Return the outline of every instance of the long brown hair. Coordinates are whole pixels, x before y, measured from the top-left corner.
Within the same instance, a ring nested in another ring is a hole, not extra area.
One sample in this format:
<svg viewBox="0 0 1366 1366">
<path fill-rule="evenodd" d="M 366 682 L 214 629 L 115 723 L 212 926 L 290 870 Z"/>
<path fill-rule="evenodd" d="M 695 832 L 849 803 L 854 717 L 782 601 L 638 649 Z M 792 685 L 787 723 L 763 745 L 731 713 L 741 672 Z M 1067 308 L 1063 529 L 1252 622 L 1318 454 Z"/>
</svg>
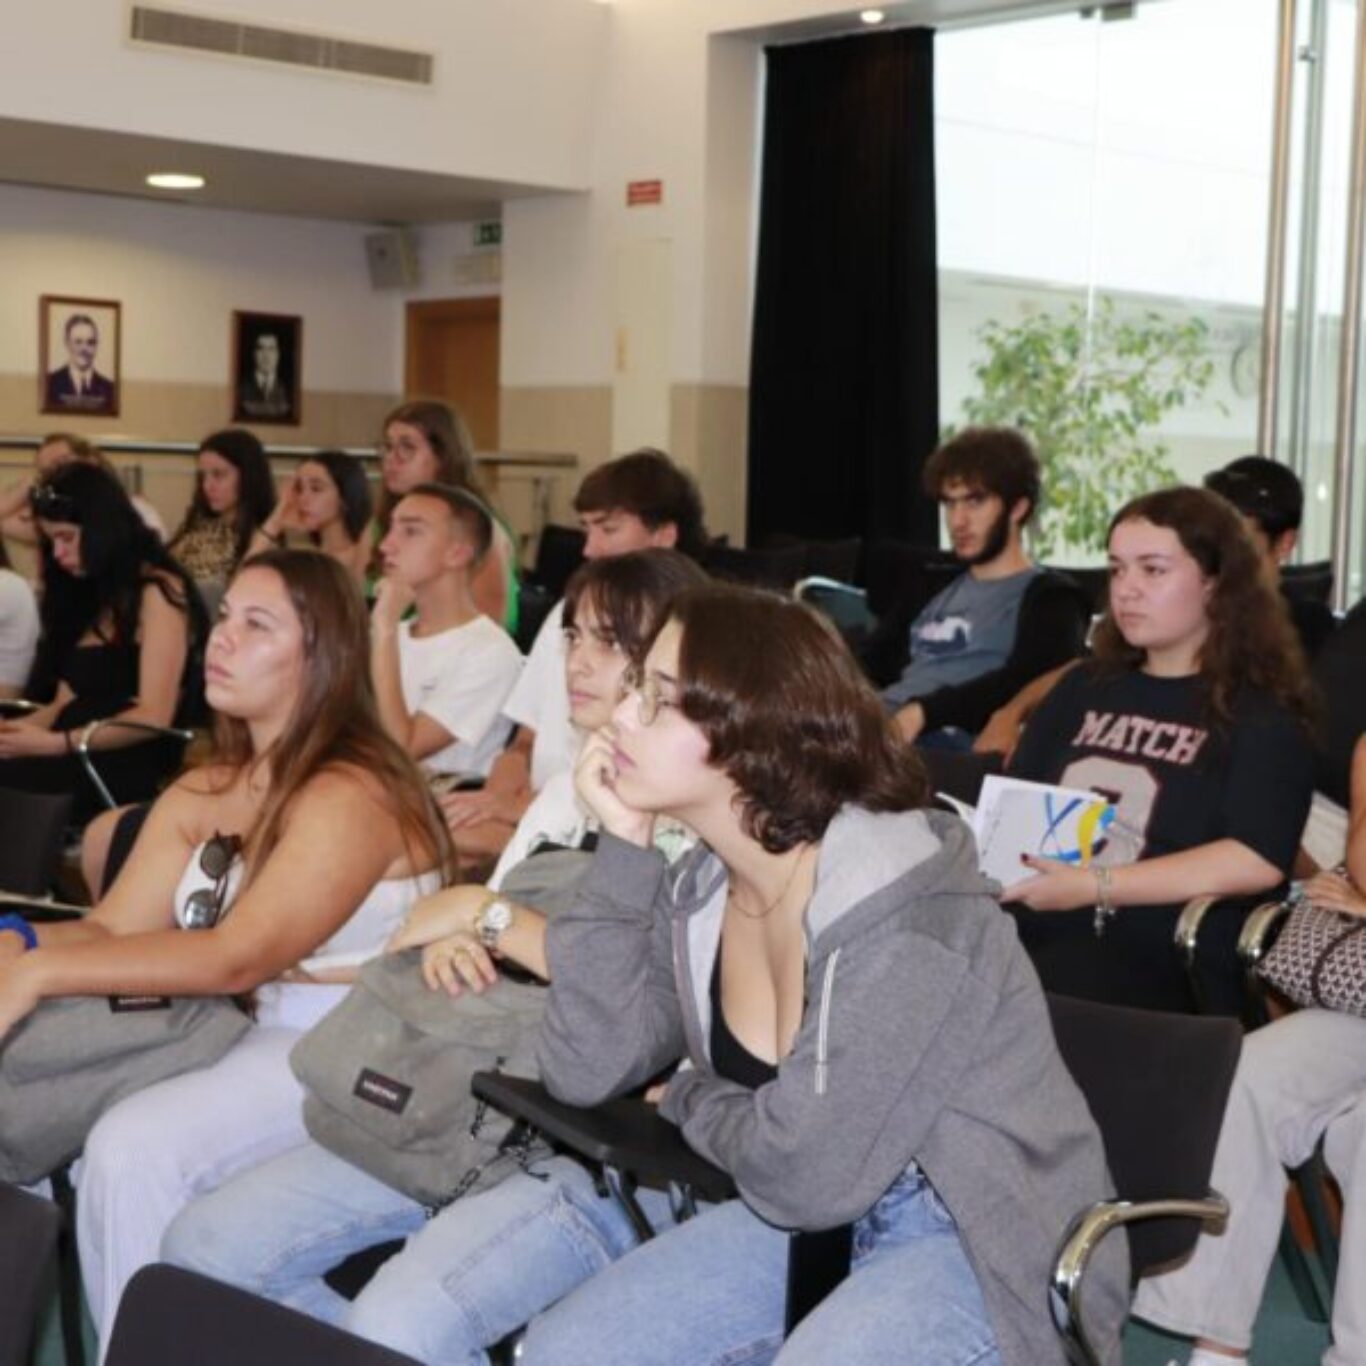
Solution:
<svg viewBox="0 0 1366 1366">
<path fill-rule="evenodd" d="M 363 598 L 344 568 L 329 556 L 313 550 L 274 549 L 252 556 L 238 571 L 257 567 L 279 575 L 302 627 L 304 667 L 299 695 L 282 735 L 266 754 L 255 754 L 246 722 L 220 714 L 215 717 L 213 762 L 238 772 L 257 762 L 268 762 L 271 784 L 264 806 L 244 842 L 249 880 L 277 845 L 287 808 L 309 780 L 322 771 L 343 766 L 374 778 L 390 803 L 412 862 L 438 858 L 445 876 L 453 864 L 450 840 L 421 771 L 380 722 L 369 667 L 369 625 Z"/>
<path fill-rule="evenodd" d="M 841 805 L 853 802 L 874 811 L 900 811 L 925 805 L 928 781 L 915 752 L 896 733 L 883 706 L 840 637 L 824 619 L 800 603 L 758 590 L 728 586 L 710 586 L 684 592 L 675 600 L 668 617 L 681 625 L 678 707 L 704 732 L 709 744 L 709 763 L 725 772 L 740 790 L 742 829 L 771 853 L 783 852 L 801 842 L 820 839 Z"/>
<path fill-rule="evenodd" d="M 465 420 L 459 412 L 446 403 L 428 399 L 413 399 L 401 403 L 387 414 L 381 426 L 382 436 L 394 422 L 413 426 L 422 433 L 436 458 L 436 473 L 426 482 L 443 484 L 468 489 L 487 501 L 476 474 L 472 438 Z M 399 499 L 381 484 L 377 520 L 382 531 L 387 532 L 394 507 Z"/>
<path fill-rule="evenodd" d="M 1306 659 L 1267 560 L 1256 547 L 1240 515 L 1227 500 L 1206 489 L 1181 486 L 1146 494 L 1128 503 L 1113 517 L 1106 540 L 1122 522 L 1142 520 L 1173 531 L 1211 585 L 1206 607 L 1208 631 L 1200 650 L 1199 669 L 1211 720 L 1224 727 L 1232 724 L 1237 697 L 1244 687 L 1260 688 L 1308 726 L 1316 710 Z M 1099 667 L 1111 672 L 1140 667 L 1146 652 L 1129 644 L 1120 632 L 1109 604 L 1093 635 L 1092 650 Z"/>
</svg>

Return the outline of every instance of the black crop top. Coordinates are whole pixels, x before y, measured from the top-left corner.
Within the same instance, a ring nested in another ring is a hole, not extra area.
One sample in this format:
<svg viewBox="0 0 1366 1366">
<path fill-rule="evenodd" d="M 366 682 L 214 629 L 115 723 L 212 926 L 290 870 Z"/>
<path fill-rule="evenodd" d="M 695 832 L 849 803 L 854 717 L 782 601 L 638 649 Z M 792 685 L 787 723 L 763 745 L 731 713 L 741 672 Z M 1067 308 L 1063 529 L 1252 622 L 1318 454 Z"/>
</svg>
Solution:
<svg viewBox="0 0 1366 1366">
<path fill-rule="evenodd" d="M 754 1090 L 775 1079 L 778 1072 L 777 1066 L 755 1056 L 732 1033 L 725 1019 L 721 1001 L 721 949 L 719 944 L 710 986 L 710 997 L 712 1008 L 710 1047 L 712 1067 L 718 1076 Z"/>
</svg>

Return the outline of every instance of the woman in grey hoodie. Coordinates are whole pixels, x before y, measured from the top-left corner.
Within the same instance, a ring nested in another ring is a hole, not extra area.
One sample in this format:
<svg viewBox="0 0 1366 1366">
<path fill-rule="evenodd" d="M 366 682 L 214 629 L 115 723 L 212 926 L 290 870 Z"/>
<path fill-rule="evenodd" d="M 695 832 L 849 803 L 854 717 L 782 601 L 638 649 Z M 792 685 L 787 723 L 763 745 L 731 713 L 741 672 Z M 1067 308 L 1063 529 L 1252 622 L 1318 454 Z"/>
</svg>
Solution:
<svg viewBox="0 0 1366 1366">
<path fill-rule="evenodd" d="M 921 770 L 891 734 L 877 699 L 836 637 L 802 606 L 745 590 L 705 588 L 680 597 L 610 725 L 586 743 L 576 779 L 604 834 L 575 908 L 548 927 L 546 949 L 553 984 L 539 1055 L 549 1089 L 571 1104 L 592 1105 L 642 1085 L 685 1054 L 658 1102 L 694 1149 L 732 1174 L 740 1195 L 630 1252 L 533 1323 L 522 1349 L 524 1366 L 637 1366 L 724 1362 L 1037 1366 L 1065 1361 L 1048 1317 L 1048 1265 L 1070 1216 L 1110 1192 L 1100 1135 L 1056 1048 L 1040 983 L 977 869 L 971 838 L 957 820 L 926 811 Z M 783 1344 L 786 1230 L 825 1228 L 854 1223 L 853 1273 Z M 1115 1362 L 1127 1295 L 1123 1246 L 1104 1249 L 1091 1281 L 1087 1317 Z M 671 871 L 650 847 L 654 819 L 665 813 L 694 828 L 703 843 Z"/>
</svg>

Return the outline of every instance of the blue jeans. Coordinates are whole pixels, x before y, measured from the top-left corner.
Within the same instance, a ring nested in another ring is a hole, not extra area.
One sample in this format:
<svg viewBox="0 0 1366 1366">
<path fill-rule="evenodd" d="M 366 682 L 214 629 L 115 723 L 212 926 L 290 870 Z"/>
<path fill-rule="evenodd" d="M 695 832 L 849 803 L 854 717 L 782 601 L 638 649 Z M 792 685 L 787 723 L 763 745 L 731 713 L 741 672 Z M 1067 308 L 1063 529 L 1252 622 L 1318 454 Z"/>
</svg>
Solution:
<svg viewBox="0 0 1366 1366">
<path fill-rule="evenodd" d="M 775 1362 L 782 1366 L 999 1366 L 1000 1359 L 979 1287 L 950 1215 L 924 1177 L 913 1166 L 854 1227 L 854 1264 L 849 1277 L 783 1342 L 788 1234 L 769 1226 L 738 1200 L 718 1206 L 640 1246 L 534 1321 L 523 1344 L 520 1366 L 755 1366 Z"/>
<path fill-rule="evenodd" d="M 570 1159 L 554 1158 L 508 1178 L 492 1189 L 456 1202 L 429 1220 L 423 1207 L 311 1142 L 245 1173 L 188 1207 L 174 1222 L 163 1241 L 162 1257 L 290 1306 L 424 1361 L 485 1366 L 486 1350 L 636 1245 L 634 1232 L 614 1200 L 597 1195 L 591 1175 Z M 405 1236 L 409 1240 L 350 1304 L 325 1284 L 323 1274 L 355 1251 Z M 668 1221 L 667 1199 L 641 1192 L 647 1214 L 661 1225 Z"/>
</svg>

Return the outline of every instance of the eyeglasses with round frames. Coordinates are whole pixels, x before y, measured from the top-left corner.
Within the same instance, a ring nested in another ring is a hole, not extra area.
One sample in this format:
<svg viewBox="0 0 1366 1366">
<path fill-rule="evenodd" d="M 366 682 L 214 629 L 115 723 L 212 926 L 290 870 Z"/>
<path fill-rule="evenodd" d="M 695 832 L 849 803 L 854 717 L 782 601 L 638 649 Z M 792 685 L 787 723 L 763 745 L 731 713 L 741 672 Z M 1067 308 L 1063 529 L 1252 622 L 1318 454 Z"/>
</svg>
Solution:
<svg viewBox="0 0 1366 1366">
<path fill-rule="evenodd" d="M 631 665 L 622 676 L 621 693 L 623 698 L 635 693 L 637 700 L 639 721 L 645 727 L 654 723 L 663 708 L 677 707 L 676 701 L 664 696 L 659 679 L 654 676 L 647 676 L 639 666 Z"/>
</svg>

